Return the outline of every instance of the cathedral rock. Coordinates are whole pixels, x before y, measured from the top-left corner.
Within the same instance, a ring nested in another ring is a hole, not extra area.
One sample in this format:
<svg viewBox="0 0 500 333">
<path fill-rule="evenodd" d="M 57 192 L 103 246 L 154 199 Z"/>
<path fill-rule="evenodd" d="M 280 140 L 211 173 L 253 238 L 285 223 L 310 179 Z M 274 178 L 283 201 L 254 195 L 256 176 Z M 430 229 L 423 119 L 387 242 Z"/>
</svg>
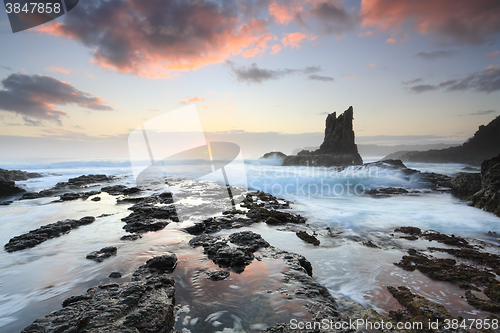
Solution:
<svg viewBox="0 0 500 333">
<path fill-rule="evenodd" d="M 358 152 L 357 146 L 355 143 L 355 135 L 353 129 L 353 109 L 351 105 L 345 112 L 337 117 L 335 112 L 328 115 L 326 121 L 325 136 L 324 140 L 319 149 L 311 152 L 304 150 L 295 155 L 287 156 L 282 165 L 289 166 L 295 165 L 304 166 L 325 166 L 323 167 L 340 166 L 359 165 L 363 164 L 362 159 Z"/>
</svg>

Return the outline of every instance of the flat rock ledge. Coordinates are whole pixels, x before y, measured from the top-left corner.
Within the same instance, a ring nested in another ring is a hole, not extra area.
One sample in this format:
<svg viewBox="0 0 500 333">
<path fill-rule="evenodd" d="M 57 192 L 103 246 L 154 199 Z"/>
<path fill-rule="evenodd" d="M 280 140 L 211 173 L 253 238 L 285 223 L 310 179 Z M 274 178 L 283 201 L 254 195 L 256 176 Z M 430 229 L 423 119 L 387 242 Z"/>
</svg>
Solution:
<svg viewBox="0 0 500 333">
<path fill-rule="evenodd" d="M 42 332 L 53 333 L 101 332 L 116 333 L 147 333 L 170 332 L 175 322 L 174 309 L 175 282 L 165 271 L 174 268 L 177 261 L 175 254 L 167 254 L 149 260 L 134 273 L 131 282 L 104 284 L 88 289 L 86 294 L 70 297 L 63 302 L 63 308 L 35 321 L 21 332 L 24 333 L 38 333 Z"/>
</svg>

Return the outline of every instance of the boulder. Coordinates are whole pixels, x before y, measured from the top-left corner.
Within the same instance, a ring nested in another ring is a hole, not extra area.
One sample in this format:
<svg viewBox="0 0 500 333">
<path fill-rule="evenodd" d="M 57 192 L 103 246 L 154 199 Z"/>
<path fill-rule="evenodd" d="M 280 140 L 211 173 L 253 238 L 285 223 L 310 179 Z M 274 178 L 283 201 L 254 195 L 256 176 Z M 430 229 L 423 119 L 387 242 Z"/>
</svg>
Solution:
<svg viewBox="0 0 500 333">
<path fill-rule="evenodd" d="M 466 200 L 471 200 L 473 195 L 481 189 L 481 173 L 459 173 L 452 181 L 451 186 L 452 194 L 459 198 Z"/>
</svg>

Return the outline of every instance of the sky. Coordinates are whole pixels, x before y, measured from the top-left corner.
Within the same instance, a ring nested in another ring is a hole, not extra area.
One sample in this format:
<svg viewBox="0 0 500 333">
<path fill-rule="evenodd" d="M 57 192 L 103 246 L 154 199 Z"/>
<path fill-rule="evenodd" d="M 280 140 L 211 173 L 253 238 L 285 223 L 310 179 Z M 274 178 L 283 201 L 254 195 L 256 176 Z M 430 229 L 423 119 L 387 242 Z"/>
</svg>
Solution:
<svg viewBox="0 0 500 333">
<path fill-rule="evenodd" d="M 486 124 L 500 114 L 500 2 L 496 0 L 352 0 L 247 0 L 241 1 L 83 0 L 71 11 L 55 20 L 25 31 L 12 33 L 6 12 L 0 9 L 0 158 L 86 157 L 111 158 L 127 156 L 127 139 L 130 132 L 145 122 L 173 110 L 192 104 L 197 108 L 202 126 L 208 140 L 220 140 L 238 143 L 244 155 L 252 157 L 274 149 L 289 153 L 296 148 L 319 145 L 323 137 L 326 115 L 333 112 L 339 114 L 353 105 L 356 143 L 388 145 L 447 142 L 460 143 L 471 137 L 480 125 Z M 188 124 L 179 124 L 179 131 L 189 131 Z"/>
</svg>

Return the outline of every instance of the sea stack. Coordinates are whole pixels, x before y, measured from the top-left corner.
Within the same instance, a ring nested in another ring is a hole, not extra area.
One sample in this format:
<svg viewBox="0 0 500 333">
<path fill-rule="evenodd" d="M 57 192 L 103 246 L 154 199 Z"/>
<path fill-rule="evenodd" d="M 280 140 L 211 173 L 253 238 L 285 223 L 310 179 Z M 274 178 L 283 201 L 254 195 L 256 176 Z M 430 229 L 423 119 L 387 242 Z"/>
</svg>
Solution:
<svg viewBox="0 0 500 333">
<path fill-rule="evenodd" d="M 328 115 L 326 120 L 325 135 L 324 140 L 319 149 L 312 152 L 304 150 L 300 152 L 295 156 L 287 156 L 282 164 L 285 166 L 299 165 L 302 166 L 326 166 L 324 167 L 359 165 L 363 164 L 362 158 L 359 154 L 355 140 L 355 135 L 353 129 L 353 108 L 351 105 L 345 112 L 337 117 L 335 112 Z"/>
</svg>

